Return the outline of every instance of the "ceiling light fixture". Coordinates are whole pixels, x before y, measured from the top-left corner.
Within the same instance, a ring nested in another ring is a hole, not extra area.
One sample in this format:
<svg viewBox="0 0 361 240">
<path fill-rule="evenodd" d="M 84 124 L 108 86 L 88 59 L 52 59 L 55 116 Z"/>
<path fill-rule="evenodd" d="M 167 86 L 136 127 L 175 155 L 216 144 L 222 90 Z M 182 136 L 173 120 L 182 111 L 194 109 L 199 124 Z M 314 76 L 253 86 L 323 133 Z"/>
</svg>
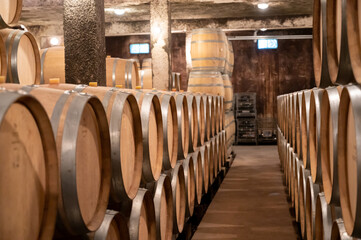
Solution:
<svg viewBox="0 0 361 240">
<path fill-rule="evenodd" d="M 262 28 L 259 30 L 263 31 L 267 31 L 267 28 Z"/>
<path fill-rule="evenodd" d="M 121 9 L 114 9 L 114 13 L 117 15 L 124 15 L 125 14 L 125 10 Z"/>
<path fill-rule="evenodd" d="M 52 37 L 50 40 L 50 44 L 53 46 L 58 46 L 60 44 L 60 40 L 56 37 Z"/>
<path fill-rule="evenodd" d="M 258 5 L 257 5 L 259 9 L 262 9 L 263 10 L 268 8 L 269 6 L 269 4 L 267 3 L 258 3 Z"/>
</svg>

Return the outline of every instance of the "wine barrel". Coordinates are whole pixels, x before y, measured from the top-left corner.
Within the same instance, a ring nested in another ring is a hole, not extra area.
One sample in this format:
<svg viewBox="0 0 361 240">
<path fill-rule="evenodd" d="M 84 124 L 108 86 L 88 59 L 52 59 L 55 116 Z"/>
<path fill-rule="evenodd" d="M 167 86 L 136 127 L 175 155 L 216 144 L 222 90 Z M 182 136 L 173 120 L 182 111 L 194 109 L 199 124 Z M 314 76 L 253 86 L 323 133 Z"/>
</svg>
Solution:
<svg viewBox="0 0 361 240">
<path fill-rule="evenodd" d="M 337 149 L 338 141 L 337 143 L 338 131 L 338 117 L 339 111 L 340 95 L 342 88 L 338 87 L 333 87 L 325 89 L 322 97 L 321 112 L 321 138 L 320 142 L 321 150 L 321 157 L 322 179 L 323 187 L 325 195 L 326 200 L 328 204 L 334 204 L 338 206 L 340 205 L 339 194 L 338 166 Z"/>
<path fill-rule="evenodd" d="M 317 197 L 320 192 L 320 187 L 318 184 L 314 184 L 311 176 L 310 175 L 306 181 L 306 226 L 307 239 L 315 239 L 316 232 L 315 225 L 316 205 L 316 203 Z"/>
<path fill-rule="evenodd" d="M 171 177 L 172 192 L 173 200 L 173 233 L 177 234 L 183 231 L 184 224 L 185 220 L 186 204 L 187 198 L 185 186 L 185 181 L 184 170 L 182 165 L 179 161 L 172 170 Z"/>
<path fill-rule="evenodd" d="M 334 220 L 332 227 L 331 238 L 329 239 L 334 240 L 351 240 L 355 239 L 351 237 L 347 234 L 342 218 L 341 218 Z"/>
<path fill-rule="evenodd" d="M 205 134 L 206 128 L 206 118 L 204 102 L 203 95 L 197 94 L 196 93 L 195 98 L 197 109 L 197 133 L 198 137 L 196 138 L 198 139 L 197 144 L 198 147 L 204 145 L 205 138 L 206 132 Z"/>
<path fill-rule="evenodd" d="M 209 185 L 210 187 L 213 183 L 215 177 L 214 172 L 214 148 L 212 140 L 211 140 L 206 143 L 205 144 L 206 148 L 207 146 L 208 151 L 209 169 Z"/>
<path fill-rule="evenodd" d="M 196 193 L 195 173 L 194 162 L 192 154 L 189 154 L 185 160 L 183 160 L 183 165 L 185 181 L 186 199 L 186 217 L 190 217 L 193 215 L 194 207 L 196 199 L 195 193 Z"/>
<path fill-rule="evenodd" d="M 314 183 L 322 183 L 321 157 L 321 149 L 320 145 L 321 133 L 320 135 L 321 127 L 321 105 L 322 101 L 323 89 L 313 89 L 311 93 L 310 103 L 309 124 L 309 131 L 310 153 L 310 167 L 311 171 L 312 179 Z"/>
<path fill-rule="evenodd" d="M 213 96 L 208 96 L 209 105 L 210 119 L 210 138 L 215 136 L 216 132 L 214 131 L 216 131 L 215 127 L 216 115 L 214 104 L 214 100 Z"/>
<path fill-rule="evenodd" d="M 0 220 L 1 224 L 0 229 L 0 235 L 2 239 L 27 239 L 31 240 L 44 239 L 51 239 L 53 235 L 56 217 L 58 193 L 58 179 L 59 175 L 58 168 L 58 160 L 56 152 L 56 147 L 51 125 L 45 110 L 37 100 L 29 95 L 20 94 L 15 92 L 0 91 L 0 98 L 1 103 L 0 112 L 0 144 L 2 162 L 0 173 L 1 177 L 0 186 L 0 201 L 1 211 Z"/>
<path fill-rule="evenodd" d="M 325 194 L 323 192 L 318 194 L 316 203 L 315 224 L 315 240 L 331 239 L 332 223 L 331 208 L 327 203 L 325 198 Z"/>
<path fill-rule="evenodd" d="M 345 18 L 342 20 L 348 22 L 344 25 L 347 30 L 343 30 L 345 33 L 343 37 L 348 39 L 348 45 L 351 65 L 346 67 L 352 68 L 352 72 L 355 79 L 359 84 L 361 83 L 360 64 L 361 59 L 360 48 L 361 48 L 360 43 L 360 30 L 361 32 L 360 25 L 360 15 L 359 2 L 356 0 L 349 0 L 342 3 L 346 5 L 344 5 L 342 10 L 344 14 Z M 345 225 L 347 230 L 347 223 L 344 218 Z M 350 79 L 345 79 L 348 80 Z"/>
<path fill-rule="evenodd" d="M 294 147 L 294 151 L 297 155 L 298 151 L 297 146 L 296 129 L 296 124 L 297 118 L 296 120 L 297 114 L 297 101 L 298 97 L 297 92 L 293 93 L 292 94 L 292 121 L 291 125 L 292 133 L 292 140 L 291 138 L 293 149 Z"/>
<path fill-rule="evenodd" d="M 302 111 L 301 115 L 302 115 L 301 123 L 302 133 L 301 131 L 302 136 L 301 138 L 302 144 L 303 162 L 306 169 L 310 169 L 310 150 L 309 129 L 309 121 L 310 105 L 311 91 L 309 90 L 304 90 L 302 94 Z"/>
<path fill-rule="evenodd" d="M 290 157 L 289 168 L 289 196 L 291 200 L 291 205 L 294 209 L 295 205 L 295 193 L 294 195 L 295 188 L 294 190 L 295 182 L 295 171 L 296 155 L 293 151 L 293 147 L 292 149 L 291 158 Z"/>
<path fill-rule="evenodd" d="M 202 158 L 199 149 L 198 149 L 193 153 L 192 153 L 194 168 L 194 172 L 195 190 L 195 202 L 199 204 L 201 203 L 203 190 L 203 178 L 202 180 L 203 175 L 202 162 Z"/>
<path fill-rule="evenodd" d="M 219 129 L 220 131 L 224 130 L 225 123 L 224 120 L 225 122 L 225 117 L 224 102 L 224 97 L 220 96 L 218 96 L 220 108 L 220 125 Z"/>
<path fill-rule="evenodd" d="M 21 14 L 22 10 L 22 0 L 4 0 L 6 1 L 2 1 L 2 6 L 0 10 L 0 15 L 3 20 L 5 23 L 6 24 L 12 24 L 17 23 L 20 19 Z"/>
<path fill-rule="evenodd" d="M 217 136 L 220 130 L 220 123 L 219 125 L 220 121 L 220 109 L 219 98 L 217 96 L 213 96 L 214 109 L 215 123 L 215 132 L 214 136 Z"/>
<path fill-rule="evenodd" d="M 49 83 L 51 78 L 58 78 L 60 83 L 65 83 L 65 49 L 62 45 L 62 47 L 53 47 L 40 50 L 41 60 L 41 75 L 40 84 Z"/>
<path fill-rule="evenodd" d="M 155 212 L 153 200 L 152 195 L 148 190 L 140 188 L 137 194 L 132 203 L 132 207 L 129 222 L 129 228 L 130 240 L 134 240 L 143 239 L 153 240 L 157 239 L 156 227 Z"/>
<path fill-rule="evenodd" d="M 305 169 L 304 165 L 301 165 L 299 171 L 300 171 L 299 176 L 300 174 L 300 189 L 299 193 L 300 215 L 300 219 L 301 233 L 302 239 L 306 239 L 307 235 L 306 212 L 306 196 L 307 198 L 306 191 L 306 186 L 307 180 L 310 175 L 311 174 L 309 170 Z"/>
<path fill-rule="evenodd" d="M 209 28 L 205 29 L 196 29 L 192 30 L 191 45 L 192 67 L 193 70 L 202 71 L 212 71 L 225 72 L 226 61 L 228 48 L 227 47 L 227 39 L 225 35 L 221 29 L 212 29 Z"/>
<path fill-rule="evenodd" d="M 130 59 L 110 58 L 106 58 L 106 85 L 109 87 L 116 87 L 117 85 L 121 85 L 125 88 L 134 89 L 141 84 L 140 82 L 139 73 L 136 62 L 134 60 Z"/>
<path fill-rule="evenodd" d="M 293 113 L 295 108 L 294 107 L 294 97 L 292 93 L 290 93 L 289 96 L 288 114 L 288 140 L 292 148 L 294 148 L 293 135 L 293 129 L 294 115 Z"/>
<path fill-rule="evenodd" d="M 300 182 L 300 167 L 303 163 L 296 155 L 294 167 L 294 198 L 295 214 L 296 222 L 300 222 L 300 213 L 299 200 Z"/>
<path fill-rule="evenodd" d="M 40 75 L 41 71 L 40 56 L 38 46 L 34 37 L 30 32 L 23 31 L 19 30 L 9 29 L 0 29 L 0 35 L 5 43 L 6 47 L 7 59 L 7 68 L 8 66 L 6 82 L 11 83 L 19 83 L 23 85 L 34 84 L 40 84 Z"/>
<path fill-rule="evenodd" d="M 192 152 L 197 148 L 198 144 L 198 123 L 197 118 L 198 114 L 197 105 L 196 99 L 193 94 L 186 94 L 185 97 L 186 95 L 188 106 L 189 128 L 189 137 L 190 135 L 189 142 L 189 146 L 188 148 L 190 154 Z"/>
<path fill-rule="evenodd" d="M 154 199 L 155 214 L 157 233 L 157 239 L 164 240 L 171 240 L 173 232 L 173 203 L 172 188 L 170 179 L 166 174 L 162 174 L 156 184 L 153 201 Z"/>
<path fill-rule="evenodd" d="M 189 149 L 190 135 L 190 129 L 189 131 L 190 125 L 189 119 L 188 102 L 186 96 L 182 94 L 180 94 L 173 92 L 172 94 L 176 99 L 177 114 L 178 130 L 178 150 L 177 159 L 184 159 L 188 155 Z"/>
<path fill-rule="evenodd" d="M 195 92 L 206 93 L 212 95 L 220 96 L 224 96 L 224 88 L 223 81 L 221 73 L 217 72 L 198 72 L 192 71 L 189 76 L 188 87 L 188 92 Z"/>
<path fill-rule="evenodd" d="M 126 219 L 119 212 L 111 210 L 107 210 L 103 221 L 101 225 L 97 231 L 93 233 L 89 233 L 88 235 L 89 239 L 96 240 L 128 240 L 130 239 L 129 232 Z"/>
<path fill-rule="evenodd" d="M 1 84 L 2 87 L 11 90 L 17 90 L 21 88 L 22 92 L 27 92 L 34 96 L 44 107 L 51 121 L 53 131 L 56 138 L 58 157 L 60 161 L 60 189 L 58 209 L 58 218 L 60 221 L 57 227 L 59 234 L 65 233 L 73 235 L 79 235 L 97 230 L 103 220 L 108 203 L 111 181 L 111 154 L 109 130 L 106 114 L 101 102 L 97 97 L 86 94 L 82 94 L 72 91 L 68 91 L 32 86 L 26 86 L 22 87 L 16 84 Z"/>
<path fill-rule="evenodd" d="M 199 148 L 199 150 L 201 158 L 202 168 L 202 184 L 203 188 L 202 189 L 202 193 L 205 194 L 208 192 L 210 173 L 209 167 L 210 163 L 209 162 L 209 152 L 208 145 L 206 144 Z"/>
<path fill-rule="evenodd" d="M 288 187 L 289 181 L 289 163 L 290 159 L 289 161 L 291 155 L 290 148 L 290 144 L 286 141 L 287 142 L 286 145 L 286 156 L 284 166 L 284 175 L 286 186 L 287 187 Z"/>
<path fill-rule="evenodd" d="M 5 44 L 2 38 L 0 36 L 0 76 L 6 77 L 7 73 L 7 67 L 6 54 L 6 49 Z"/>
<path fill-rule="evenodd" d="M 224 130 L 223 129 L 221 133 L 222 143 L 222 147 L 221 145 L 223 155 L 222 156 L 222 166 L 224 167 L 226 163 L 226 161 L 228 157 L 227 153 L 226 138 L 226 131 Z"/>
<path fill-rule="evenodd" d="M 324 88 L 332 85 L 328 66 L 327 43 L 327 25 L 326 20 L 327 8 L 326 10 L 327 1 L 323 0 L 315 0 L 313 7 L 313 59 L 314 67 L 315 83 L 317 87 Z"/>
<path fill-rule="evenodd" d="M 224 87 L 224 92 L 225 92 L 224 96 L 225 110 L 227 112 L 232 110 L 233 108 L 233 88 L 232 83 L 228 75 L 227 74 L 223 74 L 225 75 L 222 75 Z"/>
<path fill-rule="evenodd" d="M 111 197 L 114 202 L 119 203 L 124 199 L 134 199 L 138 191 L 139 186 L 142 174 L 143 153 L 142 136 L 142 130 L 139 107 L 135 98 L 132 93 L 125 93 L 113 88 L 103 87 L 89 87 L 85 85 L 61 84 L 51 84 L 49 85 L 40 85 L 43 87 L 67 90 L 72 90 L 97 96 L 102 102 L 107 114 L 111 139 L 112 180 L 111 193 Z"/>
<path fill-rule="evenodd" d="M 150 182 L 157 181 L 161 173 L 163 162 L 163 124 L 161 107 L 159 99 L 157 95 L 153 93 L 147 93 L 140 91 L 128 90 L 134 94 L 138 102 L 140 110 L 142 127 L 143 143 L 143 158 L 142 177 L 144 182 Z M 124 91 L 123 89 L 120 90 Z"/>
<path fill-rule="evenodd" d="M 152 63 L 152 59 L 150 58 L 146 58 L 148 59 L 144 59 L 142 65 L 142 69 L 140 73 L 140 84 L 143 89 L 153 89 L 153 82 Z"/>
<path fill-rule="evenodd" d="M 226 142 L 227 148 L 231 147 L 233 144 L 235 140 L 236 125 L 234 117 L 234 113 L 232 111 L 227 113 L 226 114 L 225 118 L 225 122 L 226 138 L 227 136 Z"/>
<path fill-rule="evenodd" d="M 204 141 L 209 141 L 209 140 L 211 137 L 211 112 L 209 100 L 210 96 L 206 95 L 208 94 L 203 94 L 202 97 L 202 99 L 204 107 L 204 127 Z"/>
<path fill-rule="evenodd" d="M 295 128 L 296 146 L 295 146 L 297 150 L 297 154 L 300 160 L 304 159 L 303 158 L 302 145 L 302 91 L 301 91 L 297 93 L 296 102 L 296 111 Z"/>
<path fill-rule="evenodd" d="M 233 46 L 231 41 L 227 40 L 228 42 L 227 46 L 228 46 L 227 56 L 226 61 L 225 73 L 229 75 L 230 79 L 231 78 L 233 74 L 234 64 L 234 55 Z"/>
<path fill-rule="evenodd" d="M 360 103 L 361 99 L 361 90 L 359 86 L 351 85 L 344 88 L 342 91 L 339 108 L 338 131 L 338 145 L 337 149 L 338 153 L 338 167 L 339 183 L 340 201 L 342 210 L 342 214 L 346 230 L 349 235 L 357 238 L 361 238 L 361 232 L 359 227 L 361 223 L 361 219 L 357 209 L 360 209 L 360 200 L 358 196 L 360 191 L 359 177 L 360 163 L 359 135 L 361 136 L 359 125 L 361 117 L 361 107 Z"/>
</svg>

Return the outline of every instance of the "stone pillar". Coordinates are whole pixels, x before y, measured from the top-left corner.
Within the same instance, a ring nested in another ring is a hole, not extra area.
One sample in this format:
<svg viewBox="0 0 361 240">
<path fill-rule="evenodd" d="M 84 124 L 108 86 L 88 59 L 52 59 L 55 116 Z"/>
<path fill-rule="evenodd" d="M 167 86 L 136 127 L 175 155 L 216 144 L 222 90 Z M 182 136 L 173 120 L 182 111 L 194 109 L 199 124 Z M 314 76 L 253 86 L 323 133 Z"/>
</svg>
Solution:
<svg viewBox="0 0 361 240">
<path fill-rule="evenodd" d="M 65 56 L 65 66 L 66 82 L 76 84 L 87 84 L 90 82 L 98 82 L 99 85 L 105 85 L 106 81 L 105 56 L 106 58 L 105 45 L 105 35 L 104 0 L 64 0 L 64 34 Z"/>
<path fill-rule="evenodd" d="M 168 89 L 172 71 L 171 64 L 171 19 L 170 4 L 169 0 L 152 0 L 150 3 L 150 10 L 151 18 L 150 22 L 151 32 L 151 49 L 152 59 L 153 81 L 153 87 L 161 90 Z"/>
</svg>

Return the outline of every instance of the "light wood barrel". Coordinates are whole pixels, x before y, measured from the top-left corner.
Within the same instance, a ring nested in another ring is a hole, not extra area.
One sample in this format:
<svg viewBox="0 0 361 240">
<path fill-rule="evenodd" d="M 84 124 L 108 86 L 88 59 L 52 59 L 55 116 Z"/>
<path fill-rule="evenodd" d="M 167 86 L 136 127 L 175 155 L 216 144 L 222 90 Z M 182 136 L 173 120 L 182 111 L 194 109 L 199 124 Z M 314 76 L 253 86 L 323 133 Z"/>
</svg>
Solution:
<svg viewBox="0 0 361 240">
<path fill-rule="evenodd" d="M 1 209 L 0 222 L 0 235 L 2 239 L 27 239 L 31 240 L 40 239 L 51 239 L 53 235 L 56 217 L 58 193 L 58 161 L 54 137 L 49 119 L 44 109 L 36 99 L 28 95 L 20 94 L 14 92 L 0 91 L 0 98 L 1 103 L 0 112 L 0 124 L 1 161 L 0 202 Z"/>
<path fill-rule="evenodd" d="M 291 138 L 293 149 L 294 147 L 294 151 L 297 155 L 298 152 L 297 147 L 296 129 L 297 115 L 297 101 L 298 97 L 297 92 L 293 93 L 292 94 L 292 121 L 291 125 L 292 133 L 292 140 Z"/>
<path fill-rule="evenodd" d="M 225 72 L 227 53 L 228 50 L 227 45 L 227 39 L 225 35 L 221 29 L 196 29 L 192 31 L 191 49 L 192 63 L 192 69 L 199 71 L 214 71 Z"/>
<path fill-rule="evenodd" d="M 0 35 L 5 43 L 7 55 L 8 56 L 7 61 L 7 75 L 6 82 L 11 83 L 19 83 L 23 85 L 34 84 L 40 84 L 40 75 L 41 71 L 40 56 L 38 46 L 34 37 L 30 32 L 23 31 L 10 29 L 0 29 Z"/>
<path fill-rule="evenodd" d="M 183 231 L 184 223 L 185 222 L 186 204 L 187 198 L 185 186 L 185 181 L 184 170 L 181 162 L 178 162 L 172 171 L 171 176 L 172 193 L 173 199 L 173 233 L 177 234 Z"/>
<path fill-rule="evenodd" d="M 300 173 L 300 169 L 302 164 L 303 166 L 303 162 L 296 156 L 295 167 L 295 171 L 294 169 L 295 174 L 294 187 L 295 210 L 295 214 L 296 222 L 300 222 L 300 180 L 301 182 Z"/>
<path fill-rule="evenodd" d="M 306 169 L 310 169 L 310 150 L 309 129 L 309 123 L 310 103 L 311 91 L 309 90 L 305 90 L 302 95 L 302 114 L 301 126 L 302 130 L 301 135 L 302 133 L 302 140 L 301 138 L 302 144 L 303 162 Z"/>
<path fill-rule="evenodd" d="M 222 152 L 222 167 L 224 167 L 225 166 L 228 155 L 227 154 L 226 138 L 226 131 L 224 130 L 223 129 L 221 133 L 220 133 L 222 141 L 222 146 L 221 144 Z"/>
<path fill-rule="evenodd" d="M 6 77 L 7 73 L 7 67 L 6 54 L 6 49 L 5 44 L 2 38 L 0 36 L 0 76 L 2 76 Z"/>
<path fill-rule="evenodd" d="M 331 79 L 330 77 L 328 65 L 327 44 L 327 29 L 326 16 L 327 12 L 326 8 L 327 2 L 323 0 L 315 0 L 313 7 L 313 59 L 314 67 L 315 83 L 317 87 L 324 88 L 332 85 Z"/>
<path fill-rule="evenodd" d="M 337 143 L 338 131 L 338 119 L 341 88 L 328 88 L 324 91 L 322 99 L 321 110 L 321 139 L 320 143 L 321 149 L 321 157 L 322 179 L 323 187 L 325 194 L 326 201 L 330 204 L 340 205 L 339 194 L 338 166 L 337 149 L 338 141 Z"/>
<path fill-rule="evenodd" d="M 194 162 L 192 154 L 189 154 L 185 160 L 183 160 L 183 165 L 185 181 L 186 199 L 186 217 L 191 217 L 193 214 L 196 198 L 195 194 L 196 192 L 195 173 Z"/>
<path fill-rule="evenodd" d="M 159 179 L 156 183 L 153 201 L 154 199 L 155 214 L 157 233 L 157 239 L 164 240 L 171 240 L 173 232 L 173 201 L 172 188 L 170 179 L 166 174 L 162 174 Z"/>
<path fill-rule="evenodd" d="M 140 86 L 140 82 L 139 73 L 136 62 L 134 60 L 130 59 L 110 58 L 106 58 L 106 85 L 109 87 L 116 87 L 117 85 L 121 85 L 125 88 L 130 89 L 134 89 L 138 86 Z"/>
<path fill-rule="evenodd" d="M 5 0 L 1 2 L 1 4 L 0 15 L 6 24 L 12 24 L 17 23 L 20 19 L 22 8 L 22 4 L 23 0 Z"/>
<path fill-rule="evenodd" d="M 346 230 L 349 235 L 357 238 L 361 238 L 361 232 L 359 227 L 361 223 L 361 218 L 359 213 L 361 204 L 359 194 L 361 188 L 360 183 L 360 163 L 360 157 L 359 136 L 361 136 L 360 128 L 361 114 L 361 90 L 359 86 L 351 85 L 344 88 L 342 91 L 339 108 L 338 131 L 338 169 L 339 181 L 340 201 L 342 210 L 342 214 Z"/>
<path fill-rule="evenodd" d="M 157 181 L 161 173 L 163 162 L 163 124 L 161 106 L 159 98 L 156 94 L 151 92 L 147 93 L 140 91 L 128 90 L 130 92 L 132 92 L 136 98 L 138 102 L 140 109 L 142 127 L 143 143 L 143 164 L 142 173 L 143 182 L 150 182 Z M 123 89 L 120 91 L 128 91 Z"/>
<path fill-rule="evenodd" d="M 224 129 L 225 124 L 224 126 L 225 121 L 224 123 L 225 117 L 224 101 L 224 97 L 220 96 L 218 96 L 220 108 L 220 125 L 219 130 L 221 130 L 219 131 L 224 130 Z"/>
<path fill-rule="evenodd" d="M 150 58 L 146 58 L 148 59 L 144 59 L 142 63 L 142 68 L 140 72 L 140 85 L 141 85 L 143 89 L 153 89 L 153 83 L 152 64 L 152 59 Z"/>
<path fill-rule="evenodd" d="M 88 233 L 88 238 L 92 240 L 128 240 L 130 239 L 129 232 L 126 219 L 119 212 L 111 210 L 107 210 L 103 221 L 101 225 L 97 231 L 93 233 Z"/>
<path fill-rule="evenodd" d="M 57 149 L 58 157 L 60 161 L 60 189 L 58 209 L 58 218 L 61 222 L 57 227 L 59 234 L 65 234 L 78 235 L 97 230 L 103 220 L 108 203 L 111 181 L 111 152 L 109 130 L 106 114 L 101 102 L 97 97 L 73 92 L 47 88 L 41 88 L 34 86 L 26 86 L 22 87 L 16 84 L 2 84 L 1 86 L 13 91 L 21 88 L 23 92 L 28 92 L 39 100 L 44 107 L 51 121 L 52 127 L 56 137 Z"/>
<path fill-rule="evenodd" d="M 215 109 L 214 100 L 213 96 L 208 96 L 209 105 L 210 115 L 210 138 L 214 136 L 215 136 L 216 132 L 214 131 L 216 131 L 215 127 L 216 115 Z"/>
<path fill-rule="evenodd" d="M 154 203 L 152 198 L 152 194 L 148 190 L 140 188 L 137 195 L 132 202 L 132 206 L 130 218 L 128 223 L 129 227 L 130 240 L 146 239 L 147 240 L 157 240 L 156 225 Z"/>
<path fill-rule="evenodd" d="M 310 170 L 305 169 L 303 164 L 302 166 L 301 164 L 299 171 L 300 171 L 299 176 L 300 174 L 300 189 L 299 193 L 300 215 L 300 219 L 301 233 L 302 239 L 306 239 L 307 235 L 306 212 L 306 196 L 307 198 L 306 191 L 306 186 L 307 180 L 311 173 L 310 174 Z"/>
<path fill-rule="evenodd" d="M 203 190 L 203 186 L 202 171 L 203 173 L 202 164 L 202 158 L 199 149 L 198 149 L 193 153 L 192 153 L 194 168 L 194 172 L 195 190 L 195 202 L 199 204 L 201 203 Z"/>
<path fill-rule="evenodd" d="M 209 167 L 209 185 L 210 187 L 213 183 L 215 177 L 214 172 L 214 148 L 212 140 L 211 140 L 206 143 L 205 142 L 205 146 L 207 146 L 208 153 Z"/>
<path fill-rule="evenodd" d="M 294 148 L 293 141 L 293 130 L 292 132 L 294 116 L 293 114 L 294 108 L 294 103 L 293 98 L 294 98 L 292 93 L 290 93 L 289 96 L 288 114 L 288 140 L 292 148 Z"/>
<path fill-rule="evenodd" d="M 286 146 L 286 155 L 285 168 L 284 172 L 285 178 L 286 187 L 289 187 L 289 165 L 290 159 L 292 155 L 291 154 L 291 150 L 290 150 L 291 148 L 289 143 L 287 143 Z"/>
<path fill-rule="evenodd" d="M 114 202 L 118 203 L 125 199 L 134 199 L 138 191 L 139 186 L 142 174 L 143 153 L 142 134 L 142 130 L 140 112 L 137 101 L 134 96 L 130 93 L 121 92 L 117 89 L 105 87 L 89 87 L 86 85 L 60 84 L 52 84 L 48 85 L 40 85 L 43 87 L 67 90 L 73 90 L 77 92 L 81 92 L 97 96 L 101 100 L 106 112 L 109 125 L 109 130 L 111 138 L 111 144 L 112 176 L 111 197 Z"/>
<path fill-rule="evenodd" d="M 314 184 L 311 176 L 310 175 L 306 181 L 306 227 L 307 239 L 315 239 L 316 232 L 315 225 L 316 205 L 316 203 L 317 197 L 320 192 L 320 187 L 318 184 Z"/>
<path fill-rule="evenodd" d="M 49 83 L 50 78 L 58 78 L 60 83 L 64 83 L 66 82 L 65 75 L 65 48 L 63 47 L 50 47 L 52 48 L 48 48 L 40 50 L 41 62 L 41 75 L 40 84 Z"/>
<path fill-rule="evenodd" d="M 227 74 L 223 74 L 222 77 L 223 78 L 224 90 L 225 94 L 224 95 L 225 111 L 227 112 L 232 110 L 233 108 L 233 86 L 231 81 L 228 75 Z"/>
<path fill-rule="evenodd" d="M 213 138 L 214 150 L 214 171 L 215 176 L 218 176 L 219 171 L 220 173 L 221 165 L 221 154 L 220 143 L 219 136 L 218 134 Z"/>
<path fill-rule="evenodd" d="M 310 103 L 309 126 L 309 131 L 310 153 L 310 167 L 311 171 L 312 179 L 314 183 L 322 183 L 321 156 L 321 149 L 320 145 L 321 135 L 321 105 L 322 101 L 323 89 L 313 89 L 311 93 Z"/>
<path fill-rule="evenodd" d="M 206 194 L 208 191 L 210 174 L 209 165 L 210 165 L 209 160 L 209 151 L 208 146 L 210 146 L 206 144 L 199 148 L 200 156 L 201 156 L 202 168 L 202 184 L 203 188 L 202 190 L 203 194 Z"/>
<path fill-rule="evenodd" d="M 295 128 L 296 146 L 298 158 L 302 160 L 303 159 L 302 144 L 302 91 L 301 91 L 297 93 L 296 102 L 296 111 Z"/>
<path fill-rule="evenodd" d="M 317 199 L 316 205 L 315 224 L 315 239 L 318 240 L 329 239 L 331 238 L 332 224 L 331 207 L 327 204 L 325 197 L 325 195 L 323 192 L 318 194 Z"/>
<path fill-rule="evenodd" d="M 197 132 L 198 137 L 196 138 L 198 139 L 197 144 L 198 147 L 204 145 L 205 138 L 206 132 L 205 134 L 206 128 L 206 115 L 203 96 L 199 94 L 196 94 L 195 97 L 197 109 Z"/>
<path fill-rule="evenodd" d="M 214 136 L 217 136 L 218 132 L 219 134 L 220 128 L 220 109 L 219 98 L 217 96 L 213 96 L 214 109 L 215 123 L 215 132 Z"/>
<path fill-rule="evenodd" d="M 197 104 L 195 96 L 192 94 L 186 94 L 187 101 L 188 105 L 189 128 L 189 146 L 188 148 L 190 154 L 192 152 L 197 148 L 198 144 L 198 123 L 197 119 L 198 113 Z"/>
<path fill-rule="evenodd" d="M 206 95 L 208 94 L 203 94 L 202 97 L 202 99 L 204 107 L 204 123 L 205 121 L 204 141 L 208 141 L 211 137 L 211 110 L 209 100 L 210 96 Z"/>
<path fill-rule="evenodd" d="M 233 48 L 232 41 L 227 40 L 228 42 L 227 46 L 228 46 L 227 56 L 226 61 L 225 73 L 229 75 L 230 79 L 231 78 L 233 74 L 234 64 L 234 53 Z"/>
<path fill-rule="evenodd" d="M 292 149 L 291 156 L 289 164 L 289 181 L 288 185 L 289 189 L 289 196 L 291 200 L 291 206 L 294 207 L 295 205 L 295 199 L 294 190 L 295 182 L 295 169 L 296 155 L 293 151 L 293 148 L 290 149 Z"/>
<path fill-rule="evenodd" d="M 333 222 L 331 236 L 331 240 L 351 240 L 355 239 L 351 237 L 347 234 L 342 218 L 338 218 L 340 219 L 337 219 Z"/>
<path fill-rule="evenodd" d="M 227 113 L 226 112 L 225 121 L 226 139 L 227 137 L 226 142 L 227 148 L 230 148 L 233 144 L 235 140 L 236 125 L 234 117 L 234 113 L 232 111 Z"/>
<path fill-rule="evenodd" d="M 192 71 L 189 76 L 188 87 L 188 92 L 195 92 L 206 93 L 212 95 L 220 96 L 224 96 L 224 88 L 223 81 L 221 73 L 217 72 L 198 72 Z"/>
</svg>

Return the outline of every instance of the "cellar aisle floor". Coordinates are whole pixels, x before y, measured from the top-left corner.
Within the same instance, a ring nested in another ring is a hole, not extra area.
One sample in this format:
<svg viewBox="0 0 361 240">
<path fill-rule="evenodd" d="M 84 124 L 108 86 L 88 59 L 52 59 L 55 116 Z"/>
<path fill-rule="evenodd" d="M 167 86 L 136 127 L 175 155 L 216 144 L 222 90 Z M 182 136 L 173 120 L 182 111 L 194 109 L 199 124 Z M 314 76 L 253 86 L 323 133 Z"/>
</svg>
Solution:
<svg viewBox="0 0 361 240">
<path fill-rule="evenodd" d="M 287 196 L 283 183 L 278 154 L 276 146 L 234 146 L 234 150 L 237 155 L 230 169 L 196 231 L 192 239 L 195 240 L 204 240 L 208 239 L 213 240 L 243 239 L 248 240 L 270 240 L 274 239 L 281 240 L 291 240 L 298 239 L 298 229 L 295 220 L 291 215 L 290 204 L 287 200 Z"/>
</svg>

